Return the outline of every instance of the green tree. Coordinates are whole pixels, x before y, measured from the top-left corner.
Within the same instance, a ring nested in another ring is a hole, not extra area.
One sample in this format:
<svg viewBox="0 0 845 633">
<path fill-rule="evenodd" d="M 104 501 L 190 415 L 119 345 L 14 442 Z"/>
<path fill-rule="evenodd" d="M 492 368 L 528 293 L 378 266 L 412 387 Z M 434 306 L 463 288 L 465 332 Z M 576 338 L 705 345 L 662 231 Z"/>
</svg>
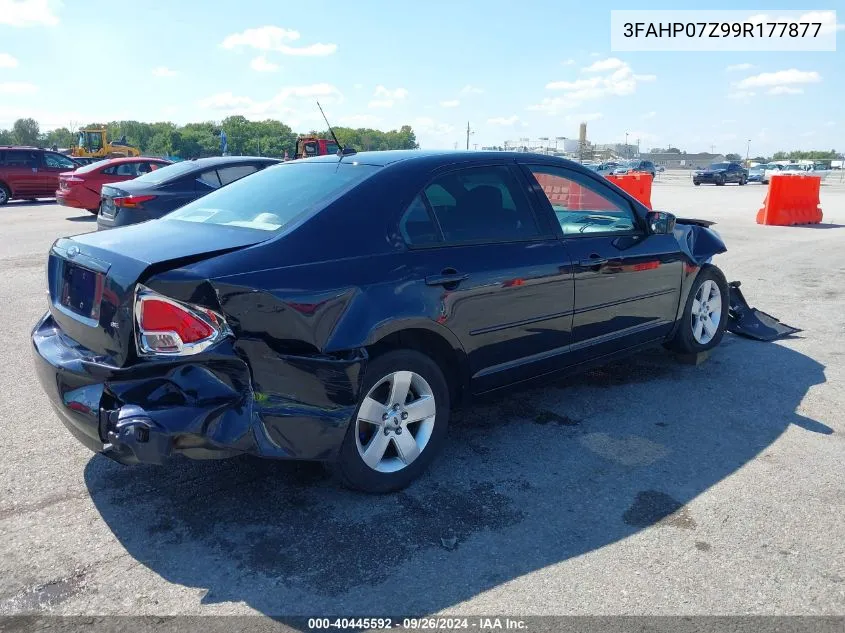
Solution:
<svg viewBox="0 0 845 633">
<path fill-rule="evenodd" d="M 74 144 L 75 138 L 73 133 L 66 128 L 62 127 L 48 132 L 42 135 L 40 139 L 40 144 L 46 147 L 70 148 Z"/>
<path fill-rule="evenodd" d="M 39 126 L 36 120 L 31 118 L 23 118 L 15 121 L 12 128 L 14 142 L 21 145 L 34 145 L 38 143 L 40 134 Z"/>
<path fill-rule="evenodd" d="M 735 153 L 730 153 L 725 156 L 726 160 L 736 162 L 736 161 L 740 161 L 742 158 L 739 154 Z"/>
<path fill-rule="evenodd" d="M 0 129 L 0 145 L 10 145 L 14 143 L 14 136 L 11 130 L 4 129 Z"/>
</svg>

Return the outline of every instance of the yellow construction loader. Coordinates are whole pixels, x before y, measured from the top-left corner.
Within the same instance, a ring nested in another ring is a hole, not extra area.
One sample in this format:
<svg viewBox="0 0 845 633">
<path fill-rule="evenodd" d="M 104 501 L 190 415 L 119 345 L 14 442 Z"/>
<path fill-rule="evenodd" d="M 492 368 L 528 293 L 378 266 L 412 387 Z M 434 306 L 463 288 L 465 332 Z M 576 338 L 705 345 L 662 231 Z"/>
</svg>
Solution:
<svg viewBox="0 0 845 633">
<path fill-rule="evenodd" d="M 121 157 L 131 157 L 140 156 L 139 149 L 130 145 L 126 141 L 125 136 L 116 141 L 108 142 L 106 127 L 93 127 L 79 129 L 76 145 L 71 149 L 71 156 L 78 157 L 104 158 Z"/>
</svg>

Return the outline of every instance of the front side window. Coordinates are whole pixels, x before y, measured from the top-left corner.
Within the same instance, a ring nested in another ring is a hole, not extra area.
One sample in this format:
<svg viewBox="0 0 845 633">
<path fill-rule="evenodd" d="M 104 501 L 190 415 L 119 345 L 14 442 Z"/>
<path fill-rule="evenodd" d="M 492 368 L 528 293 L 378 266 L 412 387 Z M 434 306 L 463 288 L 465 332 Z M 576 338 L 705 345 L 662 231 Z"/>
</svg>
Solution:
<svg viewBox="0 0 845 633">
<path fill-rule="evenodd" d="M 508 166 L 492 166 L 461 169 L 439 176 L 425 188 L 423 195 L 433 212 L 442 232 L 443 239 L 449 243 L 516 241 L 539 237 L 540 233 L 528 202 Z M 412 206 L 407 212 L 415 214 L 410 220 L 423 218 L 418 206 Z"/>
<path fill-rule="evenodd" d="M 554 167 L 532 165 L 527 167 L 537 181 L 551 205 L 564 234 L 575 236 L 584 234 L 633 232 L 636 228 L 636 221 L 632 210 L 623 198 L 618 197 L 612 190 L 603 191 L 601 185 L 568 170 Z"/>
</svg>

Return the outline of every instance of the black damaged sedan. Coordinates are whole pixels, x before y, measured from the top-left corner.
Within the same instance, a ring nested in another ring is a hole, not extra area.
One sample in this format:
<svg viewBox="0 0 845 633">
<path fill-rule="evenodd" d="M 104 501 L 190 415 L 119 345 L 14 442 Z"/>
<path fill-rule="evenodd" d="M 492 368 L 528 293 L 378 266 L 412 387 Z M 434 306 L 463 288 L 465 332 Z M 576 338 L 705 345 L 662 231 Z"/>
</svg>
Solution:
<svg viewBox="0 0 845 633">
<path fill-rule="evenodd" d="M 345 484 L 376 493 L 402 488 L 419 475 L 446 441 L 450 409 L 474 396 L 542 376 L 553 376 L 661 343 L 686 352 L 704 351 L 720 343 L 728 315 L 728 285 L 710 258 L 726 249 L 720 237 L 703 222 L 651 211 L 597 174 L 566 160 L 528 154 L 400 151 L 321 157 L 273 166 L 215 191 L 159 220 L 55 241 L 48 258 L 49 309 L 31 333 L 38 376 L 62 423 L 86 446 L 125 464 L 160 463 L 175 455 L 209 459 L 245 453 L 270 458 L 330 461 Z"/>
</svg>

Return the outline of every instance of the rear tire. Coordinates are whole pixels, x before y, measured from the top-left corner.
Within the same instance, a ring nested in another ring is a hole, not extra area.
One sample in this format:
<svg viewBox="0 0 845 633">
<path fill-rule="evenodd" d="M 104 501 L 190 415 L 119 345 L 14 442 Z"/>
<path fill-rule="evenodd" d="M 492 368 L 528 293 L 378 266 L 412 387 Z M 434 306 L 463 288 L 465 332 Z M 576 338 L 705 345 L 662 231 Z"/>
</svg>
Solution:
<svg viewBox="0 0 845 633">
<path fill-rule="evenodd" d="M 742 176 L 738 184 L 741 186 L 745 185 L 747 182 L 746 178 Z"/>
<path fill-rule="evenodd" d="M 718 186 L 722 186 L 725 184 L 725 180 L 723 176 L 720 176 L 716 178 L 715 183 Z"/>
<path fill-rule="evenodd" d="M 445 442 L 450 414 L 449 389 L 442 371 L 432 359 L 416 351 L 404 349 L 388 352 L 373 359 L 366 370 L 358 406 L 350 423 L 334 469 L 337 476 L 344 485 L 369 493 L 384 493 L 402 489 L 422 474 Z"/>
<path fill-rule="evenodd" d="M 693 181 L 693 184 L 696 186 L 700 186 L 701 183 L 697 181 Z"/>
<path fill-rule="evenodd" d="M 673 337 L 666 343 L 666 347 L 680 353 L 697 353 L 707 351 L 720 344 L 726 328 L 730 301 L 728 284 L 720 269 L 712 265 L 704 265 L 697 275 L 687 300 L 683 314 Z"/>
<path fill-rule="evenodd" d="M 11 197 L 11 194 L 8 188 L 4 185 L 0 183 L 0 206 L 4 205 L 8 202 Z"/>
<path fill-rule="evenodd" d="M 97 216 L 99 213 L 99 208 L 95 209 L 87 209 L 88 212 L 95 216 Z"/>
</svg>

